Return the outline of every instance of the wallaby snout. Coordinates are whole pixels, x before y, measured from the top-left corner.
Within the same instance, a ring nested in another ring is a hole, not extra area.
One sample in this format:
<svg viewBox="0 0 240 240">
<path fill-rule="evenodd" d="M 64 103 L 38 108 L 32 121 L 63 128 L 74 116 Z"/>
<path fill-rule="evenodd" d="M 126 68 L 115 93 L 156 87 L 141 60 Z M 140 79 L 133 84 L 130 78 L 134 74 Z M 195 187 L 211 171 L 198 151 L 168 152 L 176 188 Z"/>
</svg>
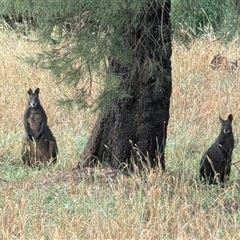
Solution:
<svg viewBox="0 0 240 240">
<path fill-rule="evenodd" d="M 226 134 L 227 134 L 231 131 L 227 128 L 226 128 L 222 130 L 224 131 L 223 132 Z"/>
</svg>

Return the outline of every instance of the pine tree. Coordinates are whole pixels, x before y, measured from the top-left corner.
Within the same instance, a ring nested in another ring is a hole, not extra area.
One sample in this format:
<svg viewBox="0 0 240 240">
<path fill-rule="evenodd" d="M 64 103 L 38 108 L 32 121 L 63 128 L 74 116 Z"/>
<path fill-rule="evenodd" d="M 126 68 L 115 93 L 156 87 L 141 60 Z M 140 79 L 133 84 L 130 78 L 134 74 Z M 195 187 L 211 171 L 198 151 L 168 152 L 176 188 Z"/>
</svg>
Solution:
<svg viewBox="0 0 240 240">
<path fill-rule="evenodd" d="M 118 92 L 126 92 L 131 98 L 121 98 L 121 96 L 111 96 L 112 108 L 100 114 L 85 149 L 83 153 L 84 163 L 80 162 L 79 166 L 90 166 L 103 159 L 113 166 L 117 168 L 126 164 L 141 166 L 150 164 L 150 167 L 156 167 L 160 163 L 163 170 L 165 170 L 164 150 L 167 132 L 167 127 L 169 116 L 169 110 L 171 91 L 171 64 L 170 60 L 171 54 L 170 24 L 169 17 L 170 5 L 169 1 L 145 1 L 139 8 L 139 15 L 133 20 L 134 11 L 122 19 L 124 23 L 120 29 L 117 24 L 113 31 L 115 32 L 115 28 L 119 31 L 119 36 L 123 36 L 121 50 L 123 53 L 125 48 L 130 54 L 125 62 L 118 55 L 110 55 L 109 63 L 109 72 L 120 79 L 120 81 L 116 88 Z M 132 20 L 134 24 L 128 24 Z M 102 94 L 108 94 L 105 90 Z"/>
</svg>

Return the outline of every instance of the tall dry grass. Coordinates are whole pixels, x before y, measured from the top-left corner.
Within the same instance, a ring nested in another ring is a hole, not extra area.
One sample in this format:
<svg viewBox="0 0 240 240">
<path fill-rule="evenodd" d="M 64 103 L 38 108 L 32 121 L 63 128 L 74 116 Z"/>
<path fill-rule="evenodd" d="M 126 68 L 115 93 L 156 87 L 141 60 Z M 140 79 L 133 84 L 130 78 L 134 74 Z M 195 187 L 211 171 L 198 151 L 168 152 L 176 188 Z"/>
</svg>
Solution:
<svg viewBox="0 0 240 240">
<path fill-rule="evenodd" d="M 214 72 L 208 66 L 212 57 L 219 52 L 233 57 L 240 56 L 238 39 L 226 45 L 204 38 L 195 42 L 188 49 L 173 41 L 172 65 L 173 69 L 173 86 L 166 152 L 167 173 L 163 174 L 156 171 L 144 176 L 136 175 L 126 177 L 119 174 L 115 179 L 96 171 L 92 179 L 81 175 L 77 181 L 66 173 L 79 162 L 79 154 L 85 143 L 95 117 L 89 113 L 81 114 L 76 109 L 69 111 L 57 106 L 57 99 L 71 93 L 65 86 L 57 86 L 49 73 L 25 65 L 21 60 L 21 56 L 41 51 L 38 46 L 11 32 L 3 29 L 0 33 L 0 90 L 1 118 L 0 140 L 1 148 L 0 163 L 0 239 L 240 239 L 240 197 L 238 164 L 233 166 L 230 180 L 223 189 L 217 186 L 207 187 L 198 181 L 198 169 L 201 155 L 217 136 L 220 124 L 218 118 L 219 114 L 224 118 L 231 112 L 234 117 L 233 126 L 236 140 L 240 131 L 239 116 L 239 73 Z M 54 166 L 33 169 L 24 166 L 21 162 L 21 140 L 24 134 L 22 118 L 28 96 L 26 92 L 29 87 L 40 87 L 41 102 L 48 115 L 49 124 L 58 142 L 60 154 L 58 163 Z M 236 145 L 233 155 L 234 162 L 239 160 L 239 146 Z"/>
</svg>

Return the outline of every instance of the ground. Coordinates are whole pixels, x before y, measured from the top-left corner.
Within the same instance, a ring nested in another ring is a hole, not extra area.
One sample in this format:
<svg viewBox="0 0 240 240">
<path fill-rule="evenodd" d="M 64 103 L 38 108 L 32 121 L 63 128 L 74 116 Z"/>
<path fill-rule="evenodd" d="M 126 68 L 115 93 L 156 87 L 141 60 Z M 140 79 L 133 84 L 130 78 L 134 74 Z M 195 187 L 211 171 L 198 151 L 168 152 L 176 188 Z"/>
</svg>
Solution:
<svg viewBox="0 0 240 240">
<path fill-rule="evenodd" d="M 195 42 L 187 48 L 173 40 L 172 68 L 173 85 L 166 151 L 166 174 L 156 170 L 146 174 L 137 173 L 126 175 L 101 166 L 95 169 L 86 169 L 77 173 L 71 171 L 76 165 L 95 120 L 95 115 L 89 112 L 79 113 L 75 108 L 69 111 L 58 106 L 56 100 L 65 95 L 71 95 L 71 91 L 64 86 L 56 85 L 49 72 L 30 67 L 22 62 L 19 57 L 40 51 L 39 47 L 7 30 L 0 33 L 1 58 L 0 63 L 0 105 L 2 110 L 0 114 L 1 124 L 0 137 L 1 141 L 0 168 L 0 236 L 5 239 L 146 239 L 238 239 L 240 232 L 240 218 L 239 213 L 240 195 L 239 154 L 238 137 L 240 130 L 239 118 L 240 120 L 239 101 L 240 97 L 239 72 L 213 71 L 209 66 L 212 57 L 219 52 L 234 58 L 240 55 L 239 49 L 234 40 L 226 46 L 206 37 Z M 57 139 L 59 148 L 59 160 L 57 164 L 36 169 L 24 166 L 21 161 L 21 143 L 24 132 L 22 116 L 27 103 L 27 91 L 29 87 L 41 89 L 41 102 L 48 116 L 49 125 Z M 233 114 L 233 129 L 236 140 L 236 144 L 233 154 L 233 164 L 230 179 L 224 189 L 217 186 L 209 187 L 199 182 L 199 163 L 203 153 L 217 137 L 219 130 L 219 115 L 225 119 L 229 113 Z M 93 86 L 97 93 L 98 86 Z"/>
</svg>

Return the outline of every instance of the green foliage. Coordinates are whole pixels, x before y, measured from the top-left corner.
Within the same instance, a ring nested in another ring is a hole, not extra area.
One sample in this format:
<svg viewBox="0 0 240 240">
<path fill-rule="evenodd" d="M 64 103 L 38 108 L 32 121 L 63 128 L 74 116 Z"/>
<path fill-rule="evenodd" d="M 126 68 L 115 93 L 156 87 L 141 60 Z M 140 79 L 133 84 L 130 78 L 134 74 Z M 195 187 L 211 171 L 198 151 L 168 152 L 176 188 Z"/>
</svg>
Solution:
<svg viewBox="0 0 240 240">
<path fill-rule="evenodd" d="M 0 7 L 2 7 L 1 14 L 23 15 L 27 18 L 32 17 L 36 20 L 39 36 L 39 41 L 46 46 L 46 51 L 38 55 L 27 58 L 27 62 L 46 69 L 50 69 L 58 83 L 63 83 L 72 87 L 76 90 L 77 94 L 65 102 L 68 106 L 72 106 L 71 102 L 77 103 L 79 107 L 89 107 L 90 105 L 103 106 L 111 101 L 112 95 L 120 94 L 122 99 L 128 97 L 128 93 L 122 93 L 111 91 L 117 88 L 119 82 L 116 77 L 108 74 L 107 70 L 109 60 L 113 58 L 122 64 L 127 66 L 131 62 L 135 54 L 132 50 L 135 40 L 132 31 L 138 28 L 143 12 L 148 10 L 144 8 L 149 4 L 147 0 L 132 1 L 104 0 L 86 0 L 78 1 L 72 0 L 66 1 L 62 0 L 38 1 L 27 0 L 23 1 L 17 1 L 11 0 L 6 5 L 1 2 Z M 98 101 L 90 103 L 89 99 L 93 82 L 100 84 L 105 91 L 100 93 Z M 155 1 L 160 3 L 163 1 Z"/>
<path fill-rule="evenodd" d="M 16 16 L 22 15 L 26 18 L 34 18 L 37 24 L 39 42 L 45 46 L 45 51 L 37 55 L 26 58 L 27 62 L 31 64 L 45 69 L 49 69 L 56 79 L 58 83 L 65 84 L 73 88 L 76 94 L 60 102 L 72 107 L 74 102 L 81 108 L 92 106 L 96 108 L 101 107 L 105 107 L 111 103 L 113 96 L 119 96 L 119 99 L 128 99 L 130 96 L 128 92 L 117 90 L 120 80 L 108 70 L 109 62 L 113 59 L 122 65 L 127 73 L 130 75 L 133 63 L 139 50 L 143 49 L 146 43 L 142 44 L 136 36 L 137 32 L 143 36 L 147 36 L 148 39 L 152 39 L 151 31 L 152 31 L 149 21 L 145 17 L 150 8 L 148 4 L 163 4 L 164 0 L 154 0 L 150 3 L 146 0 L 133 1 L 103 0 L 83 0 L 78 2 L 74 0 L 64 1 L 48 0 L 50 1 L 35 1 L 31 0 L 19 1 L 10 0 L 6 5 L 0 2 L 1 11 L 2 15 L 9 13 Z M 101 85 L 100 92 L 96 101 L 92 101 L 91 97 L 93 82 Z M 162 39 L 156 39 L 151 41 L 160 49 L 161 47 L 158 41 Z M 140 33 L 140 25 L 142 30 L 146 34 Z"/>
<path fill-rule="evenodd" d="M 171 16 L 174 33 L 177 38 L 182 37 L 185 41 L 197 36 L 204 34 L 211 34 L 217 37 L 222 37 L 231 36 L 237 31 L 235 31 L 239 21 L 237 12 L 239 7 L 237 1 L 223 0 L 218 0 L 214 1 L 210 0 L 195 1 L 189 0 L 172 0 L 172 12 Z"/>
</svg>

